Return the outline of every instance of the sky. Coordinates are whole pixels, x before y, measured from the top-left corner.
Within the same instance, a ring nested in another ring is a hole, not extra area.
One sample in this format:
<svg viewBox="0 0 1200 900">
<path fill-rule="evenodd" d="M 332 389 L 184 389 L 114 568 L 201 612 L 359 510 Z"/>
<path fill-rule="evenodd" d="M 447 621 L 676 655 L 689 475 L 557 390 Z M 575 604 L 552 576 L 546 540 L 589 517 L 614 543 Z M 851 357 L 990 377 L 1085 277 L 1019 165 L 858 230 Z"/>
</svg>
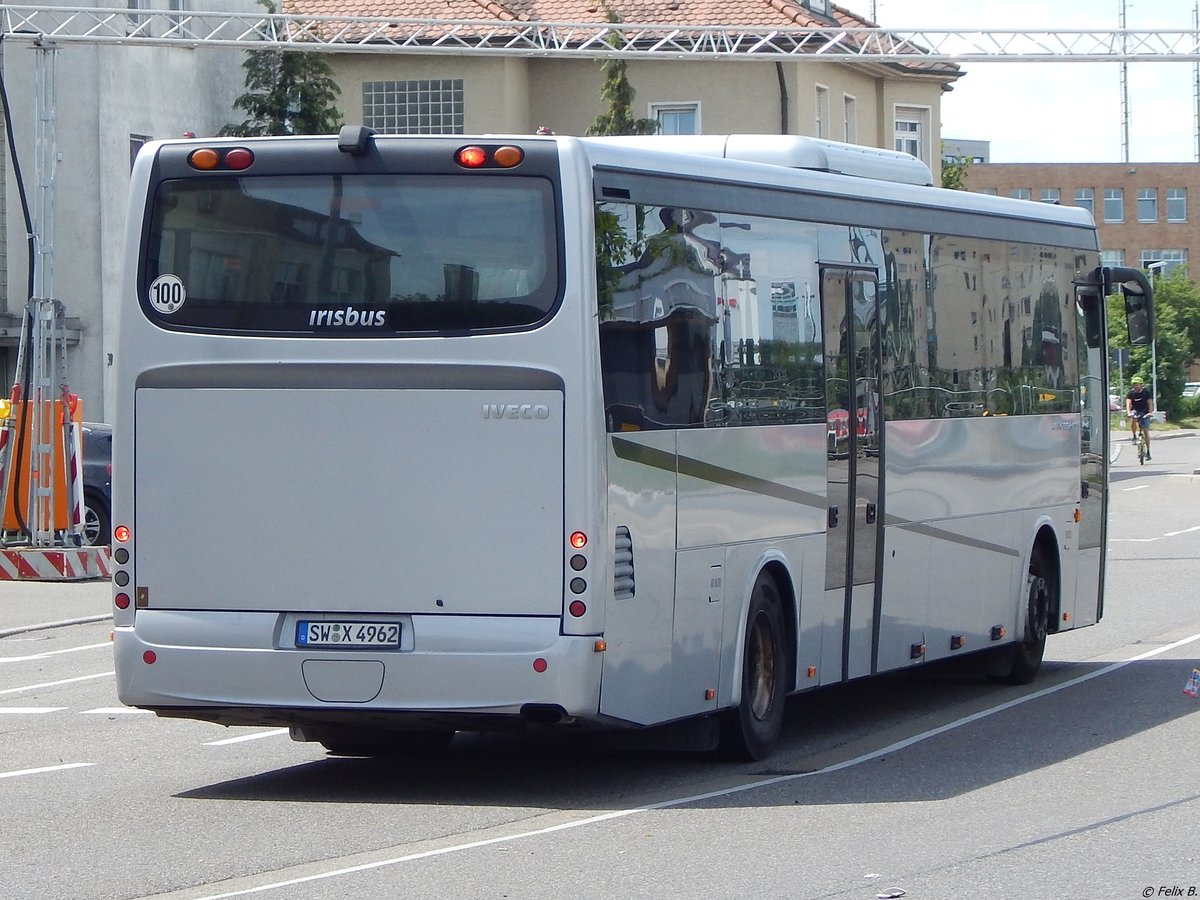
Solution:
<svg viewBox="0 0 1200 900">
<path fill-rule="evenodd" d="M 942 99 L 942 138 L 990 141 L 991 162 L 1122 162 L 1120 64 L 1103 62 L 1035 63 L 1005 61 L 963 64 L 966 73 Z M 876 22 L 884 28 L 1045 29 L 1118 29 L 1122 0 L 984 0 L 874 0 Z M 1196 134 L 1195 67 L 1193 63 L 1141 62 L 1128 64 L 1129 102 L 1129 162 L 1196 162 Z M 1196 0 L 1125 0 L 1127 29 L 1191 29 Z M 872 8 L 871 0 L 837 0 L 838 4 L 869 19 Z"/>
</svg>

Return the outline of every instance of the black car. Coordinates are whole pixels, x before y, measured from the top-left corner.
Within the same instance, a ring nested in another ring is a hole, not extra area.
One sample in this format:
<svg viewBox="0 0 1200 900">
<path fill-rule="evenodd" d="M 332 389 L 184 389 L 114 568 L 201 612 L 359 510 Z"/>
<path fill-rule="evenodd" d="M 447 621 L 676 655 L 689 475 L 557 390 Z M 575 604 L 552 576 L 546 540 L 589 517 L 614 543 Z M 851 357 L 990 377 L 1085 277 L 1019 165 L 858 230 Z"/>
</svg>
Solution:
<svg viewBox="0 0 1200 900">
<path fill-rule="evenodd" d="M 111 425 L 96 423 L 81 423 L 81 434 L 83 470 L 83 543 L 87 546 L 105 546 L 111 542 L 111 514 L 112 430 Z"/>
</svg>

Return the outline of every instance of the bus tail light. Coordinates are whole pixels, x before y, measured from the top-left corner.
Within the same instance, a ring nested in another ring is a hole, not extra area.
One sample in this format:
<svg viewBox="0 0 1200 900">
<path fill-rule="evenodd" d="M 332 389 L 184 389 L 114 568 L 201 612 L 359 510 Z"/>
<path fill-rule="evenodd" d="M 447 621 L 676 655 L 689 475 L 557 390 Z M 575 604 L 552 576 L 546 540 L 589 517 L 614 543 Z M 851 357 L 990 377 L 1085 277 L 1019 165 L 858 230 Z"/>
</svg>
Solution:
<svg viewBox="0 0 1200 900">
<path fill-rule="evenodd" d="M 512 168 L 517 166 L 524 160 L 524 151 L 520 148 L 512 145 L 490 146 L 471 145 L 458 149 L 455 154 L 455 160 L 461 167 L 470 169 L 487 168 Z"/>
<path fill-rule="evenodd" d="M 188 163 L 192 168 L 203 171 L 225 170 L 240 171 L 249 168 L 254 160 L 254 153 L 246 147 L 236 147 L 227 149 L 206 147 L 193 150 L 188 156 Z"/>
<path fill-rule="evenodd" d="M 124 543 L 128 541 L 130 537 L 130 529 L 124 525 L 118 525 L 114 528 L 113 535 L 114 539 L 119 542 Z"/>
</svg>

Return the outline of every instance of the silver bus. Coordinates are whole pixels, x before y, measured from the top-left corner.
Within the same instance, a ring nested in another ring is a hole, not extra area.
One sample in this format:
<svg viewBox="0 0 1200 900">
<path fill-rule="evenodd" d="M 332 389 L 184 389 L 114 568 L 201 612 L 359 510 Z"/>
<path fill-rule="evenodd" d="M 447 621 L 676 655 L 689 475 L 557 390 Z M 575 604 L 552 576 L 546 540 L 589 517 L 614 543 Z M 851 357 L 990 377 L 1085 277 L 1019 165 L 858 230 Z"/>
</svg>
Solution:
<svg viewBox="0 0 1200 900">
<path fill-rule="evenodd" d="M 456 731 L 534 726 L 638 728 L 686 722 L 697 743 L 745 760 L 768 756 L 779 737 L 787 694 L 970 653 L 992 677 L 1026 683 L 1038 672 L 1047 635 L 1095 623 L 1102 617 L 1108 434 L 1104 298 L 1120 286 L 1135 341 L 1153 325 L 1149 287 L 1139 271 L 1101 267 L 1094 224 L 1084 210 L 932 188 L 929 169 L 906 155 L 789 136 L 638 138 L 386 136 L 349 126 L 336 136 L 168 141 L 147 144 L 133 166 L 123 306 L 118 317 L 113 493 L 115 654 L 120 699 L 163 716 L 280 727 L 338 753 L 372 754 L 443 746 Z"/>
</svg>

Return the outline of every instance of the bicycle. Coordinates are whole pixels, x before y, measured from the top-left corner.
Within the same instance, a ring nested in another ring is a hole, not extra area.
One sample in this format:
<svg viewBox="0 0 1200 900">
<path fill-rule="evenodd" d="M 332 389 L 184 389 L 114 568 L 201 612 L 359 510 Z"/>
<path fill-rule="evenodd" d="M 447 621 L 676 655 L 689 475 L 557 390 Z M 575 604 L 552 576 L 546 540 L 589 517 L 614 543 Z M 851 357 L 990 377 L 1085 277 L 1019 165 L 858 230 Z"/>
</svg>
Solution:
<svg viewBox="0 0 1200 900">
<path fill-rule="evenodd" d="M 1140 465 L 1144 465 L 1145 461 L 1150 458 L 1147 433 L 1148 427 L 1144 418 L 1136 415 L 1130 415 L 1133 428 L 1135 445 L 1139 463 Z"/>
</svg>

